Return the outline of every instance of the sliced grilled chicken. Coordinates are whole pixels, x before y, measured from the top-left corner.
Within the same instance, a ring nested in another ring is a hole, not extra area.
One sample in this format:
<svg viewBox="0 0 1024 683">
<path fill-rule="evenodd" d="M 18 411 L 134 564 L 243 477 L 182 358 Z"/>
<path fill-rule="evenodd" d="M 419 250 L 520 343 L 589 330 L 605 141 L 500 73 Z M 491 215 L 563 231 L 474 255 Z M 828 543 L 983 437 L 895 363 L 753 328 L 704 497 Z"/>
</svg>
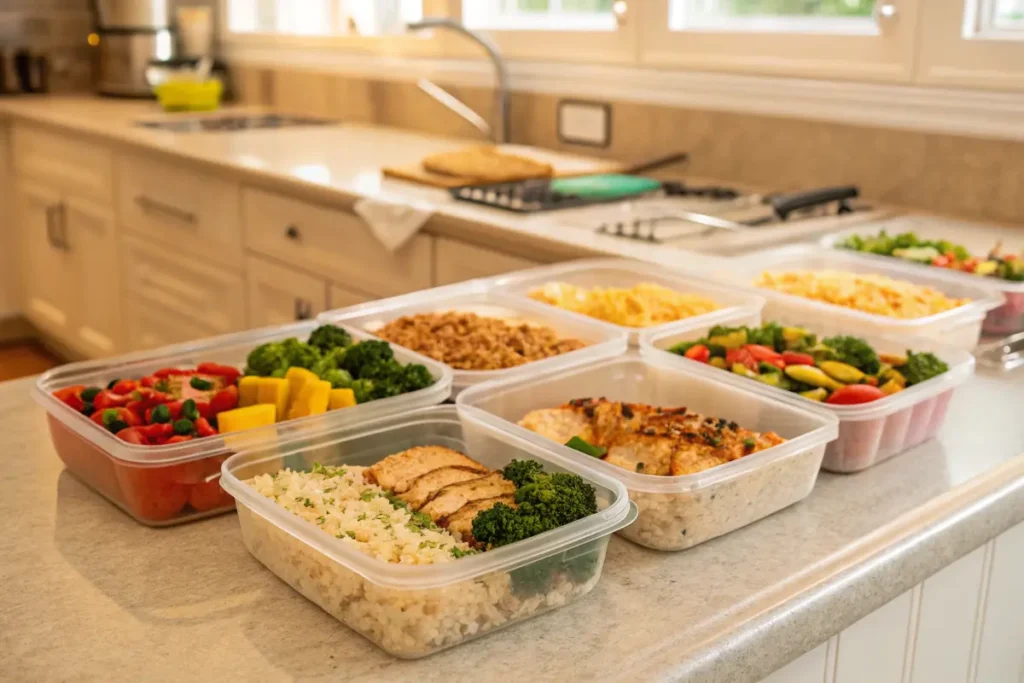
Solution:
<svg viewBox="0 0 1024 683">
<path fill-rule="evenodd" d="M 519 425 L 531 430 L 559 443 L 564 444 L 574 436 L 578 436 L 583 439 L 592 442 L 593 437 L 590 418 L 572 408 L 562 407 L 560 408 L 536 410 L 529 413 L 520 420 Z"/>
<path fill-rule="evenodd" d="M 500 502 L 512 508 L 516 507 L 514 495 L 505 495 L 498 497 L 479 500 L 468 503 L 446 519 L 446 529 L 461 540 L 472 544 L 477 543 L 472 535 L 472 525 L 478 514 L 490 509 Z"/>
<path fill-rule="evenodd" d="M 430 502 L 421 507 L 419 511 L 428 515 L 437 523 L 443 526 L 447 517 L 457 512 L 465 505 L 474 501 L 514 494 L 515 486 L 512 482 L 505 479 L 499 470 L 484 477 L 448 485 L 439 491 Z"/>
<path fill-rule="evenodd" d="M 468 469 L 460 467 L 446 467 L 426 473 L 414 480 L 407 491 L 397 496 L 410 505 L 416 511 L 433 498 L 435 494 L 448 485 L 477 478 L 484 476 L 478 470 Z"/>
<path fill-rule="evenodd" d="M 436 446 L 413 447 L 402 452 L 388 456 L 371 467 L 367 471 L 369 480 L 397 495 L 408 491 L 416 479 L 430 472 L 447 467 L 457 467 L 477 472 L 484 476 L 489 470 L 485 466 L 468 457 L 449 448 Z"/>
</svg>

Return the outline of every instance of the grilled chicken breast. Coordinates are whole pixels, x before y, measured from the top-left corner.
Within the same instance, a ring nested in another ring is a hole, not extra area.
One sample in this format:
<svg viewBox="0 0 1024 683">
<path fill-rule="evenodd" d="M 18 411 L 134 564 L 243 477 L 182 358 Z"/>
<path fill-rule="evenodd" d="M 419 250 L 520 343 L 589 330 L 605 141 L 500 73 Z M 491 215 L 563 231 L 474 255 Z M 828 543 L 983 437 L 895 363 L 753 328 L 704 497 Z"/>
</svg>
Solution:
<svg viewBox="0 0 1024 683">
<path fill-rule="evenodd" d="M 446 523 L 447 530 L 457 537 L 464 541 L 473 544 L 477 543 L 472 535 L 472 524 L 478 514 L 490 509 L 500 502 L 512 508 L 516 507 L 514 495 L 509 494 L 498 497 L 479 500 L 468 503 L 447 518 Z"/>
<path fill-rule="evenodd" d="M 485 477 L 451 484 L 442 489 L 424 506 L 419 511 L 428 515 L 440 525 L 444 527 L 447 518 L 460 510 L 463 506 L 474 501 L 514 494 L 516 489 L 513 483 L 505 479 L 500 471 L 495 471 Z"/>
<path fill-rule="evenodd" d="M 686 408 L 660 408 L 642 404 L 613 402 L 603 399 L 577 399 L 557 408 L 531 411 L 518 424 L 563 444 L 575 435 L 592 444 L 608 448 L 603 460 L 629 471 L 665 476 L 677 476 L 699 472 L 779 444 L 785 440 L 773 432 L 756 433 L 743 428 L 735 423 L 688 412 Z"/>
<path fill-rule="evenodd" d="M 468 457 L 451 449 L 437 446 L 413 447 L 412 448 L 385 458 L 368 469 L 368 474 L 373 482 L 397 495 L 407 492 L 415 480 L 423 475 L 442 468 L 457 467 L 477 472 L 483 475 L 488 473 L 488 468 Z"/>
<path fill-rule="evenodd" d="M 434 470 L 415 479 L 407 491 L 397 496 L 410 505 L 413 509 L 418 510 L 436 495 L 441 490 L 448 485 L 481 477 L 481 473 L 477 470 L 460 467 L 447 467 Z"/>
</svg>

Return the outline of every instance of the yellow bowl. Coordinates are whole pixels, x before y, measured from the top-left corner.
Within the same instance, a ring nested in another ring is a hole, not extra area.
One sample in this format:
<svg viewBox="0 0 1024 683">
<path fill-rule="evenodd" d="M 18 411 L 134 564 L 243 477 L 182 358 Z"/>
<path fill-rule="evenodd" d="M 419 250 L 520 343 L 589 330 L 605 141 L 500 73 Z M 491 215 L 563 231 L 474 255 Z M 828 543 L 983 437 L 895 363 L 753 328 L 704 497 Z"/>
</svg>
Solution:
<svg viewBox="0 0 1024 683">
<path fill-rule="evenodd" d="M 189 81 L 169 81 L 157 86 L 154 90 L 159 102 L 165 111 L 203 111 L 214 110 L 218 108 L 223 91 L 223 85 L 219 80 L 211 79 L 201 83 Z"/>
</svg>

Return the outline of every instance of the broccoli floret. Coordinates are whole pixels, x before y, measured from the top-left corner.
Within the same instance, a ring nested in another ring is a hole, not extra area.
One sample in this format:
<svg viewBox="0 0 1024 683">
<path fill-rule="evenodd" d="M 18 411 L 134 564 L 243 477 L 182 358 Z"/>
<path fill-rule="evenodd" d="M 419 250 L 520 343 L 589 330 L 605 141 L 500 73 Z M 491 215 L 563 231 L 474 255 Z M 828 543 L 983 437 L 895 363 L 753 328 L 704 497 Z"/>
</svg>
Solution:
<svg viewBox="0 0 1024 683">
<path fill-rule="evenodd" d="M 899 368 L 899 372 L 905 377 L 908 387 L 917 384 L 949 371 L 948 365 L 932 353 L 914 353 L 908 350 L 906 363 Z"/>
<path fill-rule="evenodd" d="M 423 364 L 409 364 L 403 368 L 403 393 L 415 391 L 434 385 L 434 379 L 429 370 Z"/>
<path fill-rule="evenodd" d="M 288 370 L 288 359 L 283 344 L 276 342 L 269 342 L 256 347 L 248 354 L 246 371 L 246 375 L 271 376 L 276 370 L 282 370 L 282 374 Z"/>
<path fill-rule="evenodd" d="M 512 460 L 502 471 L 504 478 L 514 483 L 517 488 L 533 482 L 538 475 L 543 474 L 542 466 L 537 461 L 531 460 Z"/>
<path fill-rule="evenodd" d="M 283 341 L 284 352 L 290 367 L 299 367 L 309 369 L 313 367 L 321 358 L 320 350 L 317 347 L 301 342 L 294 338 L 290 338 Z"/>
<path fill-rule="evenodd" d="M 344 370 L 334 368 L 321 373 L 317 373 L 321 380 L 331 382 L 332 389 L 349 388 L 353 381 L 351 374 Z"/>
<path fill-rule="evenodd" d="M 351 382 L 348 388 L 353 390 L 357 404 L 362 404 L 374 400 L 374 381 L 367 379 L 356 379 Z"/>
<path fill-rule="evenodd" d="M 567 524 L 597 512 L 595 489 L 577 475 L 566 473 L 545 474 L 538 465 L 531 466 L 516 462 L 510 473 L 526 482 L 517 488 L 515 498 L 518 507 L 514 510 L 500 504 L 477 515 L 473 523 L 473 536 L 479 542 L 492 547 L 506 545 Z M 506 509 L 496 511 L 499 506 Z"/>
<path fill-rule="evenodd" d="M 834 351 L 837 360 L 853 366 L 868 374 L 876 374 L 880 369 L 880 360 L 877 353 L 865 340 L 851 336 L 837 336 L 824 339 L 821 343 Z"/>
<path fill-rule="evenodd" d="M 352 345 L 352 339 L 349 333 L 337 326 L 328 324 L 317 328 L 310 334 L 307 344 L 317 347 L 320 351 L 325 353 L 339 347 L 343 348 Z"/>
<path fill-rule="evenodd" d="M 783 333 L 783 327 L 776 322 L 765 323 L 759 328 L 752 328 L 748 330 L 748 343 L 763 345 L 773 349 L 778 352 L 786 351 L 786 343 Z"/>
<path fill-rule="evenodd" d="M 348 348 L 339 362 L 339 367 L 348 371 L 356 378 L 367 378 L 374 377 L 381 373 L 381 366 L 393 360 L 393 352 L 387 341 L 369 340 L 358 343 Z"/>
</svg>

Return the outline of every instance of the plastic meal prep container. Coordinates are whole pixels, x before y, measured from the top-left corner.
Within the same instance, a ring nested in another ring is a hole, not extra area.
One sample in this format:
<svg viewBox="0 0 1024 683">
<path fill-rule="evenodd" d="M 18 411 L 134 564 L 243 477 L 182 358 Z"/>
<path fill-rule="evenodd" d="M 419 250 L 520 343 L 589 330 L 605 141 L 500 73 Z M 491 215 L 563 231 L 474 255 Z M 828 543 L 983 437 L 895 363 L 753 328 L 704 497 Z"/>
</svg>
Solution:
<svg viewBox="0 0 1024 683">
<path fill-rule="evenodd" d="M 827 325 L 836 325 L 855 330 L 895 337 L 927 337 L 957 348 L 970 349 L 977 345 L 986 313 L 1002 305 L 1002 298 L 984 286 L 956 281 L 934 275 L 912 264 L 903 264 L 894 259 L 883 261 L 869 260 L 837 250 L 828 250 L 812 245 L 796 245 L 733 260 L 729 272 L 721 273 L 723 279 L 758 292 L 768 300 L 761 315 L 767 320 L 777 319 L 791 312 L 805 320 L 821 321 Z M 913 319 L 900 319 L 865 312 L 754 286 L 757 279 L 763 271 L 784 272 L 806 270 L 816 271 L 827 270 L 878 274 L 935 289 L 951 297 L 963 297 L 972 299 L 970 303 L 934 315 Z"/>
<path fill-rule="evenodd" d="M 682 294 L 694 294 L 704 296 L 716 302 L 722 308 L 706 315 L 719 314 L 722 310 L 741 310 L 756 313 L 764 306 L 764 298 L 755 293 L 723 285 L 706 276 L 684 274 L 659 265 L 624 259 L 587 259 L 540 267 L 493 278 L 491 282 L 493 290 L 528 299 L 529 292 L 548 283 L 561 282 L 581 287 L 629 288 L 641 283 L 651 283 L 663 286 Z M 583 319 L 596 321 L 607 328 L 628 335 L 631 344 L 637 346 L 641 332 L 660 329 L 663 325 L 641 328 L 625 326 L 598 320 L 582 314 L 575 313 L 544 303 L 543 305 Z M 694 316 L 683 320 L 698 320 L 705 316 Z"/>
<path fill-rule="evenodd" d="M 309 322 L 232 334 L 100 361 L 66 364 L 41 375 L 32 391 L 33 397 L 47 412 L 53 446 L 68 470 L 141 523 L 150 526 L 168 526 L 232 510 L 233 500 L 220 489 L 214 477 L 226 457 L 245 445 L 335 425 L 347 425 L 440 403 L 450 395 L 451 371 L 445 366 L 394 345 L 394 356 L 400 363 L 423 363 L 437 381 L 431 386 L 420 390 L 339 410 L 230 434 L 210 436 L 167 446 L 145 446 L 128 444 L 52 396 L 54 391 L 71 385 L 105 385 L 112 379 L 142 377 L 164 367 L 187 367 L 208 361 L 244 368 L 249 351 L 261 344 L 293 337 L 305 339 L 318 323 Z M 356 342 L 373 336 L 345 327 Z"/>
<path fill-rule="evenodd" d="M 773 399 L 809 408 L 827 411 L 839 419 L 838 438 L 827 445 L 822 468 L 832 472 L 851 473 L 873 466 L 935 436 L 944 423 L 950 401 L 955 390 L 973 375 L 975 363 L 973 356 L 965 350 L 941 346 L 932 339 L 896 339 L 860 333 L 856 327 L 819 324 L 816 317 L 803 317 L 793 312 L 785 316 L 764 319 L 787 325 L 802 326 L 821 337 L 847 334 L 863 338 L 881 353 L 904 354 L 908 348 L 914 352 L 931 351 L 948 364 L 949 370 L 943 374 L 880 400 L 858 405 L 831 405 L 807 399 L 786 390 L 672 353 L 667 350 L 678 343 L 698 339 L 706 335 L 709 327 L 701 329 L 679 327 L 644 336 L 641 349 L 643 355 L 692 370 L 715 380 L 755 391 Z M 731 327 L 761 323 L 738 317 L 717 323 Z"/>
<path fill-rule="evenodd" d="M 575 351 L 509 368 L 492 370 L 469 370 L 453 369 L 452 394 L 453 398 L 466 388 L 479 383 L 501 379 L 524 372 L 533 374 L 545 367 L 571 365 L 620 354 L 627 348 L 627 335 L 592 319 L 571 314 L 540 303 L 487 291 L 486 284 L 474 280 L 463 287 L 452 286 L 418 292 L 323 314 L 318 318 L 320 322 L 342 324 L 372 333 L 397 318 L 410 315 L 453 311 L 474 313 L 483 316 L 520 320 L 551 328 L 562 338 L 574 338 L 584 342 L 588 346 Z"/>
<path fill-rule="evenodd" d="M 783 402 L 736 385 L 721 382 L 663 357 L 644 358 L 631 351 L 626 356 L 475 387 L 458 396 L 457 406 L 465 418 L 482 425 L 487 424 L 545 446 L 625 485 L 640 514 L 635 522 L 618 533 L 641 546 L 664 551 L 683 550 L 749 524 L 805 498 L 813 489 L 827 442 L 837 437 L 836 417 Z M 649 404 L 661 407 L 685 407 L 704 416 L 736 421 L 741 426 L 757 432 L 774 431 L 786 439 L 786 443 L 695 474 L 679 476 L 661 476 L 632 472 L 558 444 L 517 424 L 529 411 L 557 407 L 571 400 L 586 397 L 605 397 L 611 400 Z"/>
<path fill-rule="evenodd" d="M 841 253 L 850 254 L 875 262 L 895 262 L 920 269 L 950 282 L 985 288 L 997 296 L 1003 296 L 1004 303 L 988 312 L 983 324 L 982 333 L 991 336 L 1008 336 L 1024 330 L 1024 281 L 1013 281 L 995 277 L 983 277 L 968 273 L 907 261 L 894 257 L 842 249 L 838 245 L 853 235 L 875 236 L 883 230 L 892 235 L 914 231 L 921 239 L 940 240 L 945 239 L 965 246 L 973 254 L 984 256 L 998 242 L 1003 242 L 1007 253 L 1020 254 L 1024 249 L 1024 239 L 1010 230 L 981 225 L 926 216 L 903 216 L 881 221 L 868 223 L 823 237 L 820 243 L 825 249 L 840 249 Z"/>
<path fill-rule="evenodd" d="M 243 541 L 252 555 L 309 600 L 392 655 L 404 658 L 422 657 L 573 602 L 587 594 L 599 580 L 610 535 L 637 516 L 621 483 L 544 447 L 460 417 L 453 406 L 442 406 L 384 419 L 353 429 L 333 429 L 314 435 L 266 445 L 233 455 L 222 466 L 222 484 L 236 498 Z M 369 466 L 389 455 L 417 446 L 445 446 L 463 453 L 496 470 L 514 459 L 534 459 L 548 472 L 572 472 L 586 479 L 597 491 L 598 513 L 523 541 L 444 563 L 418 565 L 391 563 L 366 555 L 258 493 L 245 480 L 284 469 L 310 470 L 316 462 L 326 466 L 352 465 Z"/>
</svg>

